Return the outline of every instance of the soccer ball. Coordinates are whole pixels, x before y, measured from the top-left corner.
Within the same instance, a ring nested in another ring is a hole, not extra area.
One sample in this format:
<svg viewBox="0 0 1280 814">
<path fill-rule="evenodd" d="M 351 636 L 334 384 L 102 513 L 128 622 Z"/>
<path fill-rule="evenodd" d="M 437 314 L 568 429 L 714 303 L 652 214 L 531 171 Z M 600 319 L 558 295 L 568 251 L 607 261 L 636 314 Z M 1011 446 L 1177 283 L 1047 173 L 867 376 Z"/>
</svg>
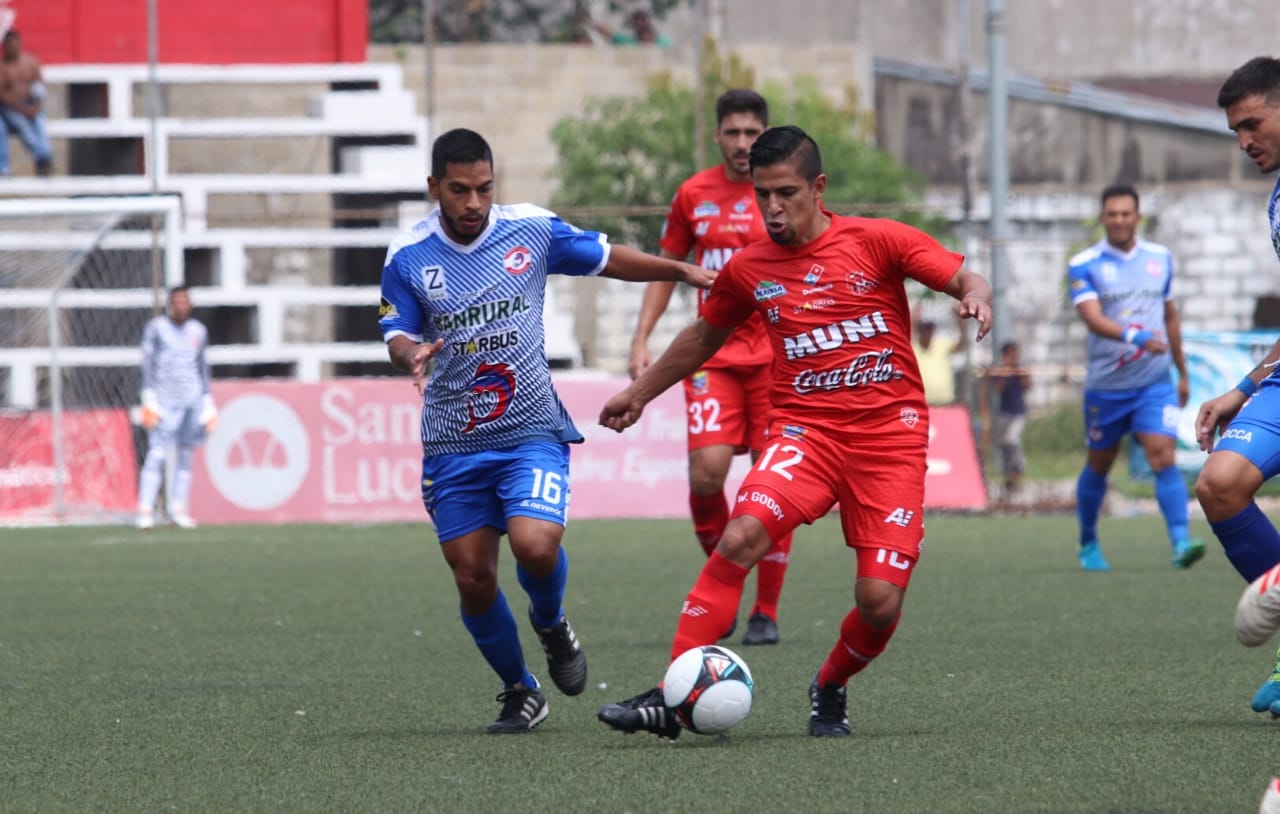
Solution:
<svg viewBox="0 0 1280 814">
<path fill-rule="evenodd" d="M 1263 645 L 1280 627 L 1280 565 L 1276 565 L 1254 580 L 1244 591 L 1240 597 L 1234 617 L 1235 634 L 1239 642 L 1249 648 Z"/>
<path fill-rule="evenodd" d="M 673 661 L 666 672 L 663 687 L 665 704 L 673 711 L 678 722 L 691 732 L 710 735 L 723 733 L 742 723 L 751 709 L 754 690 L 752 676 L 745 662 L 733 651 L 716 644 L 689 649 Z"/>
</svg>

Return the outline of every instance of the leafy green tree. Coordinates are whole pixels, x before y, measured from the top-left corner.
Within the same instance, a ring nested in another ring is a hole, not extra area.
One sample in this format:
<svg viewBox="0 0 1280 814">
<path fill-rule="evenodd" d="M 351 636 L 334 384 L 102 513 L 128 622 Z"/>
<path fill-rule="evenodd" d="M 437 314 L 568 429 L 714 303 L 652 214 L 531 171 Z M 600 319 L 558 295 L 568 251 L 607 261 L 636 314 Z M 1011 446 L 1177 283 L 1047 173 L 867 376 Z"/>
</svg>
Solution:
<svg viewBox="0 0 1280 814">
<path fill-rule="evenodd" d="M 568 42 L 573 40 L 589 14 L 588 0 L 433 0 L 434 38 L 438 42 Z M 371 40 L 380 43 L 417 43 L 423 41 L 423 0 L 369 0 L 369 15 Z M 650 7 L 655 18 L 660 19 L 681 0 L 651 0 Z M 628 12 L 634 4 L 628 0 L 608 0 L 604 5 L 612 15 Z"/>
<path fill-rule="evenodd" d="M 677 186 L 695 171 L 695 90 L 675 81 L 668 72 L 651 76 L 643 96 L 616 96 L 591 100 L 582 115 L 561 119 L 550 134 L 559 156 L 554 174 L 560 185 L 551 202 L 560 211 L 574 210 L 575 221 L 606 231 L 621 240 L 655 250 L 665 210 Z M 924 179 L 870 143 L 874 125 L 870 115 L 858 109 L 856 89 L 850 86 L 840 105 L 826 98 L 812 78 L 802 77 L 788 90 L 768 83 L 761 91 L 769 101 L 771 124 L 795 124 L 806 130 L 820 146 L 828 184 L 824 200 L 832 211 L 896 217 L 937 234 L 942 231 L 942 221 L 925 219 L 913 206 L 923 194 Z M 754 72 L 733 53 L 723 58 L 710 46 L 705 55 L 703 114 L 706 163 L 716 164 L 721 158 L 713 140 L 715 99 L 729 87 L 755 87 Z"/>
</svg>

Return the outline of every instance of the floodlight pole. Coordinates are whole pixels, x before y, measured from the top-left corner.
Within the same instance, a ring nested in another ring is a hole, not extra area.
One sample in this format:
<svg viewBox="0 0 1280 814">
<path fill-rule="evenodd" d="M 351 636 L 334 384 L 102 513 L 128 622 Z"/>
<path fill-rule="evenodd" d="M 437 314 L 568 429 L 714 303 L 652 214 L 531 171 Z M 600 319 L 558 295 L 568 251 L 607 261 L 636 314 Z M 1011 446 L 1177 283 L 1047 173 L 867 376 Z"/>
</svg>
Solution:
<svg viewBox="0 0 1280 814">
<path fill-rule="evenodd" d="M 1009 323 L 1006 294 L 1009 274 L 1007 252 L 1009 229 L 1006 206 L 1009 189 L 1009 162 L 1007 137 L 1008 119 L 1008 103 L 1006 79 L 1006 29 L 1004 0 L 987 0 L 987 22 L 989 73 L 990 78 L 988 95 L 990 154 L 989 164 L 991 284 L 993 292 L 992 360 L 998 363 L 1000 346 L 1012 336 L 1012 327 Z"/>
<path fill-rule="evenodd" d="M 147 0 L 148 84 L 149 149 L 145 151 L 151 193 L 153 197 L 159 194 L 158 171 L 159 142 L 158 127 L 159 105 L 158 74 L 158 19 L 157 0 Z M 151 221 L 152 314 L 158 315 L 163 305 L 160 295 L 162 275 L 157 219 L 153 213 Z"/>
<path fill-rule="evenodd" d="M 422 10 L 423 20 L 424 70 L 423 112 L 424 118 L 424 143 L 423 148 L 426 153 L 425 165 L 430 173 L 431 162 L 430 158 L 433 136 L 434 102 L 433 84 L 434 78 L 434 57 L 435 53 L 434 6 L 433 0 L 423 0 Z M 429 210 L 431 203 L 424 178 L 424 199 Z"/>
<path fill-rule="evenodd" d="M 705 22 L 704 18 L 705 10 L 703 0 L 692 0 L 694 23 L 694 75 L 695 93 L 694 126 L 694 163 L 695 171 L 699 171 L 706 166 L 705 122 L 705 108 L 706 96 L 704 60 L 705 42 Z"/>
</svg>

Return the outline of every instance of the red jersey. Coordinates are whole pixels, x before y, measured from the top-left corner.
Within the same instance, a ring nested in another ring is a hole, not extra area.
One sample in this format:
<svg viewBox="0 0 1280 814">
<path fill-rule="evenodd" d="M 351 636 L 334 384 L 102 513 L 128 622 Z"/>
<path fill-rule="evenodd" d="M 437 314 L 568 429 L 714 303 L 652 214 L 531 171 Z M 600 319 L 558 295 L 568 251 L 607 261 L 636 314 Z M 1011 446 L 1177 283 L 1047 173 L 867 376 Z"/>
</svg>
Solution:
<svg viewBox="0 0 1280 814">
<path fill-rule="evenodd" d="M 910 310 L 904 282 L 909 276 L 935 290 L 943 289 L 963 263 L 963 256 L 949 251 L 924 232 L 891 220 L 845 217 L 828 214 L 832 224 L 818 238 L 802 246 L 783 246 L 764 240 L 739 252 L 715 280 L 702 312 L 712 326 L 726 329 L 762 315 L 773 354 L 771 396 L 776 419 L 840 430 L 872 431 L 900 422 L 910 428 L 927 428 L 927 410 L 918 366 L 910 345 Z"/>
<path fill-rule="evenodd" d="M 695 248 L 694 264 L 706 269 L 720 271 L 735 252 L 755 241 L 768 239 L 750 180 L 735 183 L 727 179 L 723 165 L 695 173 L 678 188 L 665 221 L 660 242 L 662 248 L 682 258 Z M 743 324 L 703 367 L 715 368 L 769 364 L 771 352 L 765 337 L 762 324 L 757 317 Z M 703 314 L 707 290 L 698 290 L 698 314 Z"/>
</svg>

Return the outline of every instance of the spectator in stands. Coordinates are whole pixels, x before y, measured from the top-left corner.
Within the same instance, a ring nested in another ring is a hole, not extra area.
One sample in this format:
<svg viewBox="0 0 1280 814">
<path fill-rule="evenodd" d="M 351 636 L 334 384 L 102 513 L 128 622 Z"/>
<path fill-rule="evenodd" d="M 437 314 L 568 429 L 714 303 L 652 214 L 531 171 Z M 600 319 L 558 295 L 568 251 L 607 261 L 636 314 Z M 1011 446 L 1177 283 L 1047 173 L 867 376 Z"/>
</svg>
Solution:
<svg viewBox="0 0 1280 814">
<path fill-rule="evenodd" d="M 3 37 L 3 55 L 0 61 L 0 127 L 4 132 L 0 136 L 0 175 L 9 175 L 10 167 L 7 136 L 11 133 L 19 137 L 34 159 L 37 174 L 47 176 L 51 173 L 52 153 L 45 125 L 44 102 L 46 91 L 42 78 L 40 63 L 36 57 L 22 50 L 20 35 L 16 29 L 10 29 Z"/>
<path fill-rule="evenodd" d="M 1019 344 L 1014 341 L 1007 341 L 1002 345 L 999 364 L 987 370 L 983 376 L 984 392 L 979 405 L 983 416 L 984 436 L 994 441 L 999 450 L 1003 477 L 1003 490 L 1000 501 L 1001 506 L 1011 504 L 1020 486 L 1025 466 L 1022 437 L 1027 415 L 1026 393 L 1031 384 L 1030 373 L 1021 363 Z M 992 401 L 997 405 L 994 421 L 988 420 Z"/>
<path fill-rule="evenodd" d="M 936 323 L 929 319 L 918 319 L 911 342 L 912 348 L 917 358 L 927 402 L 931 406 L 952 404 L 956 401 L 955 384 L 955 374 L 952 364 L 952 356 L 966 349 L 964 326 L 958 326 L 958 338 L 937 338 L 936 333 Z"/>
<path fill-rule="evenodd" d="M 642 7 L 636 7 L 628 17 L 628 30 L 612 28 L 594 19 L 590 20 L 589 24 L 616 45 L 654 44 L 662 48 L 671 48 L 673 44 L 669 38 L 657 31 L 649 11 Z"/>
</svg>

